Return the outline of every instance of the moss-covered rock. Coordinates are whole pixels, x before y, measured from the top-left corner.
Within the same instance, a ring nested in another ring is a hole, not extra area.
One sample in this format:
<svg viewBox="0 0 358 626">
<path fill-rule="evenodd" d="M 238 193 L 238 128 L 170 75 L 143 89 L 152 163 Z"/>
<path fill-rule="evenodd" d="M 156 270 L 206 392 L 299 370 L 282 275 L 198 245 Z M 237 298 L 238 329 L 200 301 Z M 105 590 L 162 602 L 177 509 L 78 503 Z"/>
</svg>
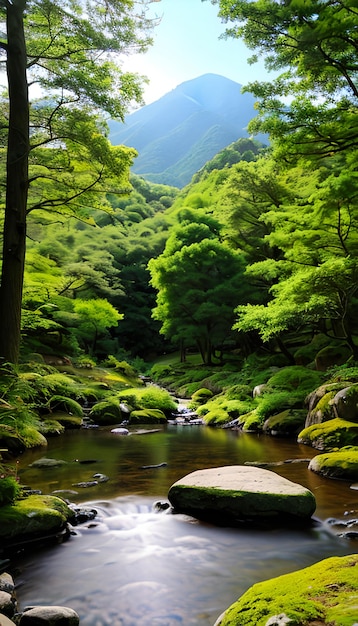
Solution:
<svg viewBox="0 0 358 626">
<path fill-rule="evenodd" d="M 335 418 L 326 422 L 312 425 L 302 430 L 298 436 L 298 443 L 309 445 L 320 450 L 331 450 L 336 448 L 340 448 L 345 446 L 358 445 L 358 424 L 343 420 L 339 418 Z"/>
<path fill-rule="evenodd" d="M 306 626 L 310 624 L 337 626 L 353 626 L 357 623 L 358 573 L 358 554 L 342 557 L 331 557 L 304 569 L 255 584 L 246 592 L 218 619 L 215 626 L 266 626 L 270 623 L 285 623 L 291 626 Z M 277 617 L 281 615 L 281 622 Z"/>
<path fill-rule="evenodd" d="M 76 429 L 81 427 L 82 423 L 82 418 L 74 415 L 70 415 L 67 413 L 62 413 L 58 412 L 60 413 L 54 413 L 52 417 L 67 429 Z"/>
<path fill-rule="evenodd" d="M 135 410 L 130 413 L 129 420 L 130 424 L 138 423 L 142 424 L 155 423 L 164 423 L 168 420 L 165 415 L 161 410 L 157 409 L 142 409 L 140 410 Z"/>
<path fill-rule="evenodd" d="M 54 496 L 31 495 L 26 498 L 19 500 L 14 503 L 0 507 L 0 539 L 12 542 L 19 541 L 30 540 L 61 531 L 69 520 L 73 518 L 73 512 L 69 506 L 61 499 Z"/>
<path fill-rule="evenodd" d="M 281 368 L 270 377 L 267 382 L 267 385 L 273 389 L 280 390 L 300 390 L 304 397 L 312 388 L 313 388 L 319 385 L 322 379 L 322 375 L 318 372 L 314 370 L 311 370 L 302 366 L 295 365 Z"/>
<path fill-rule="evenodd" d="M 196 408 L 201 404 L 202 404 L 208 400 L 208 399 L 213 397 L 213 393 L 210 389 L 204 388 L 200 388 L 193 393 L 191 397 L 190 407 L 192 408 Z"/>
<path fill-rule="evenodd" d="M 148 409 L 158 409 L 162 411 L 166 414 L 169 414 L 177 409 L 177 404 L 169 393 L 169 392 L 154 385 L 150 385 L 143 388 L 132 388 L 124 390 L 118 393 L 119 401 L 124 402 L 133 407 L 134 410 Z"/>
<path fill-rule="evenodd" d="M 345 380 L 335 381 L 326 383 L 317 387 L 306 396 L 306 404 L 308 408 L 308 412 L 305 426 L 307 427 L 312 425 L 334 417 L 333 406 L 329 404 L 332 399 L 339 390 L 346 388 L 348 384 Z"/>
<path fill-rule="evenodd" d="M 358 422 L 358 384 L 353 384 L 342 389 L 335 394 L 331 401 L 331 405 L 333 408 L 335 415 L 343 419 L 353 422 Z"/>
<path fill-rule="evenodd" d="M 227 411 L 223 408 L 215 407 L 215 406 L 203 416 L 204 423 L 207 425 L 214 426 L 222 425 L 230 421 L 230 417 Z M 201 414 L 199 410 L 198 412 L 199 416 Z"/>
<path fill-rule="evenodd" d="M 19 495 L 21 491 L 21 488 L 15 477 L 16 476 L 6 476 L 0 479 L 0 507 L 13 502 Z"/>
<path fill-rule="evenodd" d="M 263 431 L 275 436 L 296 436 L 301 430 L 305 422 L 305 411 L 297 409 L 288 409 L 278 414 L 271 416 L 263 423 Z"/>
<path fill-rule="evenodd" d="M 71 415 L 79 417 L 83 417 L 83 410 L 81 405 L 74 399 L 59 395 L 53 395 L 50 399 L 47 404 L 50 412 L 65 412 Z"/>
<path fill-rule="evenodd" d="M 43 418 L 39 427 L 39 431 L 46 437 L 57 436 L 65 432 L 65 426 L 58 421 L 54 419 L 50 418 L 50 419 L 45 418 L 44 420 Z"/>
<path fill-rule="evenodd" d="M 253 410 L 241 416 L 239 420 L 238 419 L 238 423 L 242 428 L 243 432 L 261 432 L 263 425 L 263 420 L 256 410 Z"/>
<path fill-rule="evenodd" d="M 340 365 L 346 362 L 349 357 L 351 353 L 350 349 L 346 346 L 342 345 L 330 345 L 325 347 L 318 351 L 315 358 L 315 364 L 316 370 L 321 371 L 325 371 L 329 368 L 335 365 Z"/>
<path fill-rule="evenodd" d="M 358 480 L 358 446 L 345 446 L 339 450 L 315 456 L 310 462 L 308 468 L 313 471 L 327 477 L 351 480 Z"/>
<path fill-rule="evenodd" d="M 318 399 L 316 396 L 317 402 L 313 408 L 309 412 L 306 418 L 305 427 L 335 418 L 334 409 L 331 402 L 336 394 L 336 390 L 331 390 L 326 393 Z"/>
<path fill-rule="evenodd" d="M 114 396 L 106 399 L 95 404 L 92 408 L 90 412 L 90 416 L 97 424 L 104 425 L 108 425 L 115 424 L 121 421 L 122 417 L 119 401 L 118 397 Z"/>
<path fill-rule="evenodd" d="M 175 510 L 202 519 L 207 519 L 214 522 L 228 524 L 246 523 L 255 524 L 276 524 L 285 525 L 286 523 L 299 520 L 301 523 L 310 519 L 316 507 L 315 498 L 311 491 L 278 475 L 271 471 L 259 468 L 239 465 L 206 469 L 193 472 L 185 476 L 170 487 L 168 498 Z"/>
</svg>

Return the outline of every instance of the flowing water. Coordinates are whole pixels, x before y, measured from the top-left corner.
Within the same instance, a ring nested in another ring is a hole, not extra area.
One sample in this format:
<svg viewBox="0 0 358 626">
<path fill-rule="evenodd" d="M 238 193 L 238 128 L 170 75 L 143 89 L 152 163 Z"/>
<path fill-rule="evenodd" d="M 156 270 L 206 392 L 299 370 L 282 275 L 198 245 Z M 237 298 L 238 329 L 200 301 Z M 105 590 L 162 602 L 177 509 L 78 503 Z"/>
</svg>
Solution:
<svg viewBox="0 0 358 626">
<path fill-rule="evenodd" d="M 358 552 L 357 541 L 340 535 L 340 524 L 332 525 L 332 517 L 346 525 L 358 517 L 358 491 L 348 482 L 321 478 L 307 470 L 307 460 L 316 454 L 314 450 L 287 440 L 195 426 L 168 425 L 157 431 L 132 430 L 129 436 L 113 435 L 110 427 L 69 432 L 50 441 L 47 449 L 25 453 L 20 459 L 21 482 L 48 493 L 70 489 L 69 500 L 98 510 L 96 519 L 75 528 L 68 542 L 18 558 L 15 564 L 20 610 L 29 605 L 56 604 L 70 606 L 79 613 L 82 626 L 212 626 L 219 615 L 249 587 L 256 582 L 304 567 L 329 556 Z M 184 515 L 174 515 L 167 511 L 156 512 L 154 505 L 157 501 L 167 502 L 167 493 L 172 483 L 195 469 L 252 462 L 276 463 L 288 460 L 293 462 L 270 466 L 272 470 L 311 489 L 317 499 L 316 522 L 311 528 L 259 530 L 247 528 L 219 528 Z M 42 456 L 67 461 L 58 468 L 36 469 L 29 465 Z M 74 485 L 92 481 L 95 473 L 107 476 L 109 480 L 87 488 Z M 143 469 L 143 466 L 166 464 L 156 468 Z"/>
</svg>

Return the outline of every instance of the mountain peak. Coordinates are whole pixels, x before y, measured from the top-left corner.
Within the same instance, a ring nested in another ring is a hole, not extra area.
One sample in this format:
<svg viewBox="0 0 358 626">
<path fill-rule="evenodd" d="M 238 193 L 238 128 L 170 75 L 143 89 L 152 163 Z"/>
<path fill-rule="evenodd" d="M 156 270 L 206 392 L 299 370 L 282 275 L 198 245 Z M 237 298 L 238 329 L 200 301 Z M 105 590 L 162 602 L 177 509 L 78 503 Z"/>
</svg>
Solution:
<svg viewBox="0 0 358 626">
<path fill-rule="evenodd" d="M 248 137 L 247 124 L 255 116 L 254 97 L 250 94 L 242 94 L 240 84 L 220 75 L 208 73 L 182 83 L 156 101 L 127 116 L 124 125 L 116 122 L 110 122 L 110 139 L 114 145 L 124 144 L 135 148 L 139 154 L 132 168 L 133 172 L 151 181 L 181 187 L 189 183 L 194 173 L 198 170 L 219 151 L 240 137 Z"/>
</svg>

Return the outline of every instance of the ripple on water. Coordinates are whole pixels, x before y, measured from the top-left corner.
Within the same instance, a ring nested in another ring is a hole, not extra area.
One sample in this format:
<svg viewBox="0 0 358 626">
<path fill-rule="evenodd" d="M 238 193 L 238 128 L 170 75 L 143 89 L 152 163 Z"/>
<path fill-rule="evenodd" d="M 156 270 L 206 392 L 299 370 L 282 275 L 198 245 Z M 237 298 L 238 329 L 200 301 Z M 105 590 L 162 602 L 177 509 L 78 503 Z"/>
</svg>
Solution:
<svg viewBox="0 0 358 626">
<path fill-rule="evenodd" d="M 167 512 L 153 512 L 153 502 L 149 498 L 127 497 L 109 501 L 91 502 L 90 507 L 98 509 L 98 517 L 93 521 L 74 529 L 75 535 L 66 543 L 22 560 L 22 579 L 18 594 L 21 607 L 31 604 L 62 604 L 74 608 L 80 616 L 81 626 L 172 626 L 180 624 L 202 626 L 212 626 L 219 614 L 250 586 L 255 582 L 306 566 L 329 556 L 349 553 L 349 544 L 326 532 L 323 527 L 307 530 L 272 530 L 263 532 L 258 530 L 220 528 L 199 522 L 185 515 L 173 515 Z"/>
</svg>

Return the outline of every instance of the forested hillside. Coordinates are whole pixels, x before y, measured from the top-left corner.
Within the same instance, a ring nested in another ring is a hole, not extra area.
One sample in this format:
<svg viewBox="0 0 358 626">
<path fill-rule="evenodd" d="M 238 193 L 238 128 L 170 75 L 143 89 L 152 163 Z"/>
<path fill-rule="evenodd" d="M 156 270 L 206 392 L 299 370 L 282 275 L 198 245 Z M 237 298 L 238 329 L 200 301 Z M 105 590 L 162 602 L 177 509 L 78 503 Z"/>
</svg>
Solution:
<svg viewBox="0 0 358 626">
<path fill-rule="evenodd" d="M 124 104 L 104 97 L 93 65 L 93 91 L 78 105 L 76 99 L 42 99 L 31 107 L 29 185 L 26 209 L 27 245 L 22 302 L 22 360 L 34 353 L 53 353 L 71 358 L 100 361 L 110 354 L 149 361 L 165 351 L 180 349 L 183 360 L 188 351 L 199 350 L 204 363 L 223 362 L 233 354 L 242 358 L 259 349 L 283 356 L 287 363 L 309 363 L 319 347 L 327 346 L 336 360 L 357 357 L 357 297 L 358 277 L 357 254 L 357 47 L 350 35 L 356 28 L 357 12 L 353 5 L 319 3 L 319 14 L 313 2 L 302 11 L 291 5 L 276 11 L 276 3 L 266 0 L 267 13 L 256 4 L 235 3 L 235 12 L 226 1 L 218 2 L 223 19 L 229 23 L 227 36 L 242 36 L 251 47 L 267 55 L 267 63 L 284 73 L 270 83 L 247 86 L 259 101 L 258 117 L 249 124 L 249 132 L 270 134 L 270 148 L 246 137 L 229 144 L 199 169 L 184 189 L 157 184 L 127 172 L 136 154 L 130 148 L 110 146 L 104 120 L 93 115 L 86 108 L 89 96 L 99 106 L 123 115 Z M 25 220 L 22 228 L 16 226 L 17 246 L 4 245 L 2 287 L 3 345 L 10 340 L 8 309 L 14 310 L 4 287 L 16 285 L 16 307 L 19 298 L 21 270 L 15 263 L 24 250 Z M 55 72 L 67 73 L 61 57 L 58 67 L 48 64 L 48 87 L 56 87 Z M 77 86 L 69 80 L 68 87 L 80 92 L 89 86 L 81 75 Z M 30 54 L 36 59 L 36 37 L 27 31 Z M 124 101 L 136 94 L 136 84 L 125 83 Z M 262 9 L 269 40 L 256 27 Z M 90 44 L 99 47 L 94 31 Z M 4 223 L 4 243 L 10 231 Z M 286 34 L 277 39 L 278 28 Z"/>
</svg>

